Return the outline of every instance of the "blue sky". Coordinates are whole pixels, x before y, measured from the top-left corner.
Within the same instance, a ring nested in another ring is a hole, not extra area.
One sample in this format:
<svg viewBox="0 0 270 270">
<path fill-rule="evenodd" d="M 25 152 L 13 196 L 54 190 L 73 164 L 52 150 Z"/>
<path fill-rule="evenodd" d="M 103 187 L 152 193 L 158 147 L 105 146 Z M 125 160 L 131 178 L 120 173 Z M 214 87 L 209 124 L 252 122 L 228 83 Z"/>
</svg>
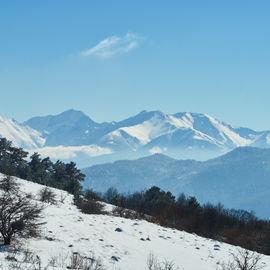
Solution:
<svg viewBox="0 0 270 270">
<path fill-rule="evenodd" d="M 161 110 L 168 113 L 185 111 L 207 113 L 219 119 L 234 125 L 247 126 L 258 130 L 269 129 L 270 102 L 270 2 L 265 0 L 256 1 L 246 0 L 209 1 L 205 0 L 175 1 L 128 1 L 124 0 L 102 1 L 49 0 L 45 1 L 15 1 L 2 0 L 0 4 L 0 115 L 22 121 L 37 115 L 56 114 L 71 108 L 82 110 L 94 120 L 100 122 L 105 121 L 120 120 L 144 110 Z"/>
</svg>

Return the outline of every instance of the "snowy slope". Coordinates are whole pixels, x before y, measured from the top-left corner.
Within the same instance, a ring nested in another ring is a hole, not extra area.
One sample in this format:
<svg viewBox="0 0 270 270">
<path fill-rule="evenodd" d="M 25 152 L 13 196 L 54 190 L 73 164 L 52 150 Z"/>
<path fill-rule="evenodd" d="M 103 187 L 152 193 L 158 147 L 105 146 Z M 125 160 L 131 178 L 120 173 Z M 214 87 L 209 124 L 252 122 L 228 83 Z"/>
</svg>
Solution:
<svg viewBox="0 0 270 270">
<path fill-rule="evenodd" d="M 43 146 L 45 144 L 45 140 L 38 131 L 31 128 L 27 126 L 22 125 L 18 123 L 14 120 L 9 119 L 5 119 L 0 116 L 0 137 L 4 137 L 9 140 L 12 141 L 15 146 L 20 147 L 31 149 Z"/>
<path fill-rule="evenodd" d="M 197 236 L 173 229 L 166 228 L 141 220 L 133 220 L 105 215 L 87 215 L 80 213 L 72 203 L 72 197 L 64 192 L 59 190 L 53 190 L 57 193 L 58 199 L 65 197 L 64 203 L 58 202 L 57 206 L 47 204 L 44 215 L 47 223 L 42 228 L 42 237 L 38 239 L 33 239 L 23 240 L 23 247 L 32 250 L 40 257 L 44 267 L 50 259 L 54 256 L 56 266 L 47 269 L 65 269 L 69 263 L 69 253 L 78 252 L 84 256 L 100 258 L 105 269 L 110 270 L 116 269 L 125 270 L 139 270 L 146 269 L 146 264 L 147 258 L 150 253 L 154 254 L 159 260 L 165 259 L 173 262 L 179 269 L 192 270 L 216 270 L 218 265 L 222 262 L 227 262 L 231 252 L 236 252 L 237 247 Z M 22 184 L 21 188 L 24 192 L 33 194 L 35 197 L 41 186 L 37 184 L 17 179 Z M 3 249 L 0 253 L 0 262 L 3 269 L 8 269 L 8 262 L 4 259 L 7 255 L 7 250 Z M 265 269 L 270 269 L 270 256 L 263 256 L 262 261 L 265 265 Z M 120 232 L 116 231 L 116 228 L 121 228 Z"/>
</svg>

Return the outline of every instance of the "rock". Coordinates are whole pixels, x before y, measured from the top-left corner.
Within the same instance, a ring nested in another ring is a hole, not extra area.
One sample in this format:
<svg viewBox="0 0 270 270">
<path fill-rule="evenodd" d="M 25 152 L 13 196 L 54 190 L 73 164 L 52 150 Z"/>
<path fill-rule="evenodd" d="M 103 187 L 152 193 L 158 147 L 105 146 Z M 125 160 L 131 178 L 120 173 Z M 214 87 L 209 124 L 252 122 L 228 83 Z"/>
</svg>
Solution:
<svg viewBox="0 0 270 270">
<path fill-rule="evenodd" d="M 112 256 L 111 259 L 115 261 L 119 261 L 119 260 L 116 256 Z"/>
</svg>

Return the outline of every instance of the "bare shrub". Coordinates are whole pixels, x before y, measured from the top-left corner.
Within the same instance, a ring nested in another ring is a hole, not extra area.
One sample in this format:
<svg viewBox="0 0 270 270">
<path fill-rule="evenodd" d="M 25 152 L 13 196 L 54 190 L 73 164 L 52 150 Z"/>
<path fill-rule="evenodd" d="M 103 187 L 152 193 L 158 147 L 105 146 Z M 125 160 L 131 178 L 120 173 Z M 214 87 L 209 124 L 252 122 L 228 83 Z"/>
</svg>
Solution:
<svg viewBox="0 0 270 270">
<path fill-rule="evenodd" d="M 27 248 L 23 250 L 23 256 L 22 261 L 25 262 L 29 263 L 29 262 L 33 261 L 34 255 L 34 253 L 29 249 Z"/>
<path fill-rule="evenodd" d="M 0 194 L 0 233 L 2 236 L 4 241 L 4 245 L 9 245 L 16 234 L 22 237 L 39 236 L 39 229 L 40 225 L 45 224 L 40 222 L 42 216 L 41 214 L 43 209 L 44 208 L 36 203 L 35 204 L 29 199 L 19 192 L 19 189 L 14 187 L 11 193 L 9 189 L 3 190 Z"/>
<path fill-rule="evenodd" d="M 59 201 L 61 202 L 59 203 L 64 203 L 67 196 L 62 192 L 61 192 Z"/>
<path fill-rule="evenodd" d="M 76 270 L 74 269 L 83 270 L 102 270 L 104 269 L 100 260 L 101 259 L 96 259 L 93 255 L 89 257 L 82 256 L 78 253 L 71 253 L 73 254 L 68 253 L 64 255 L 59 254 L 52 257 L 48 260 L 47 265 L 43 263 L 40 257 L 34 252 L 26 248 L 20 252 L 16 249 L 10 249 L 5 259 L 8 261 L 8 270 L 38 270 L 61 269 L 69 269 Z"/>
<path fill-rule="evenodd" d="M 251 251 L 242 249 L 238 249 L 237 253 L 231 253 L 231 257 L 232 257 L 231 261 L 227 263 L 222 263 L 220 267 L 221 270 L 259 270 L 264 268 L 265 266 L 262 262 L 262 255 Z"/>
<path fill-rule="evenodd" d="M 39 192 L 39 199 L 42 203 L 43 202 L 51 204 L 56 204 L 57 200 L 56 202 L 56 195 L 50 188 L 46 187 L 42 188 Z"/>
<path fill-rule="evenodd" d="M 14 255 L 10 255 L 14 253 L 11 253 L 5 258 L 10 261 L 8 268 L 10 270 L 46 270 L 49 268 L 43 268 L 41 262 L 41 260 L 39 256 L 27 250 L 28 251 L 23 251 L 23 258 L 20 258 L 19 254 Z"/>
<path fill-rule="evenodd" d="M 70 261 L 71 259 L 70 265 L 66 268 L 69 269 L 73 269 L 90 270 L 102 270 L 103 268 L 100 261 L 93 258 L 88 257 L 84 257 L 82 256 L 78 253 L 73 253 L 71 256 Z"/>
<path fill-rule="evenodd" d="M 113 208 L 112 213 L 114 216 L 125 217 L 125 208 L 117 206 Z"/>
<path fill-rule="evenodd" d="M 128 209 L 121 207 L 117 206 L 113 208 L 112 213 L 114 216 L 125 217 L 123 218 L 134 219 L 139 219 L 143 217 L 137 212 L 133 210 Z"/>
<path fill-rule="evenodd" d="M 148 256 L 147 261 L 147 270 L 175 270 L 180 269 L 171 261 L 167 261 L 169 260 L 164 259 L 160 262 L 154 255 L 155 254 L 150 253 Z"/>
</svg>

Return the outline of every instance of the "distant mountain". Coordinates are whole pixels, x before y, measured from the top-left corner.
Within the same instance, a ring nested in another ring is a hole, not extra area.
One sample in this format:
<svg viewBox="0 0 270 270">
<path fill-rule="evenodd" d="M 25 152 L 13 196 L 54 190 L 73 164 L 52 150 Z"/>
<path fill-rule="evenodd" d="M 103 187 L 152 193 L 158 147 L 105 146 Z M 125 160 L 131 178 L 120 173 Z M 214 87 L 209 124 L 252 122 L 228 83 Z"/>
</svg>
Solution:
<svg viewBox="0 0 270 270">
<path fill-rule="evenodd" d="M 158 154 L 132 161 L 130 160 L 117 161 L 113 163 L 93 166 L 82 171 L 86 174 L 86 179 L 84 183 L 84 188 L 91 188 L 98 191 L 104 191 L 111 187 L 115 187 L 121 192 L 131 192 L 143 190 L 154 185 L 161 187 L 162 189 L 171 191 L 176 196 L 183 192 L 188 195 L 194 195 L 199 201 L 204 203 L 209 202 L 216 203 L 220 202 L 227 207 L 239 209 L 253 210 L 259 216 L 265 218 L 270 218 L 269 208 L 270 206 L 270 149 L 262 149 L 250 147 L 239 147 L 229 153 L 217 158 L 202 162 L 191 160 L 176 160 L 163 155 Z"/>
<path fill-rule="evenodd" d="M 44 156 L 48 155 L 56 159 L 75 160 L 81 168 L 98 163 L 114 161 L 120 159 L 133 159 L 156 153 L 162 153 L 176 158 L 204 160 L 218 156 L 241 146 L 254 146 L 264 148 L 270 148 L 270 131 L 259 132 L 246 128 L 235 128 L 206 114 L 190 113 L 184 112 L 170 115 L 159 111 L 143 111 L 136 115 L 119 122 L 111 122 L 97 123 L 80 111 L 69 110 L 60 114 L 32 118 L 22 124 L 20 124 L 13 120 L 2 120 L 3 126 L 0 127 L 0 136 L 9 138 L 18 146 L 22 146 L 33 151 L 41 152 Z"/>
<path fill-rule="evenodd" d="M 39 131 L 46 140 L 46 146 L 57 146 L 61 145 L 70 146 L 75 146 L 89 144 L 91 143 L 91 138 L 93 135 L 93 131 L 98 128 L 99 125 L 93 121 L 87 116 L 83 112 L 73 110 L 69 110 L 55 116 L 50 115 L 43 117 L 35 117 L 30 119 L 23 124 L 26 126 L 30 126 L 30 127 Z"/>
</svg>

